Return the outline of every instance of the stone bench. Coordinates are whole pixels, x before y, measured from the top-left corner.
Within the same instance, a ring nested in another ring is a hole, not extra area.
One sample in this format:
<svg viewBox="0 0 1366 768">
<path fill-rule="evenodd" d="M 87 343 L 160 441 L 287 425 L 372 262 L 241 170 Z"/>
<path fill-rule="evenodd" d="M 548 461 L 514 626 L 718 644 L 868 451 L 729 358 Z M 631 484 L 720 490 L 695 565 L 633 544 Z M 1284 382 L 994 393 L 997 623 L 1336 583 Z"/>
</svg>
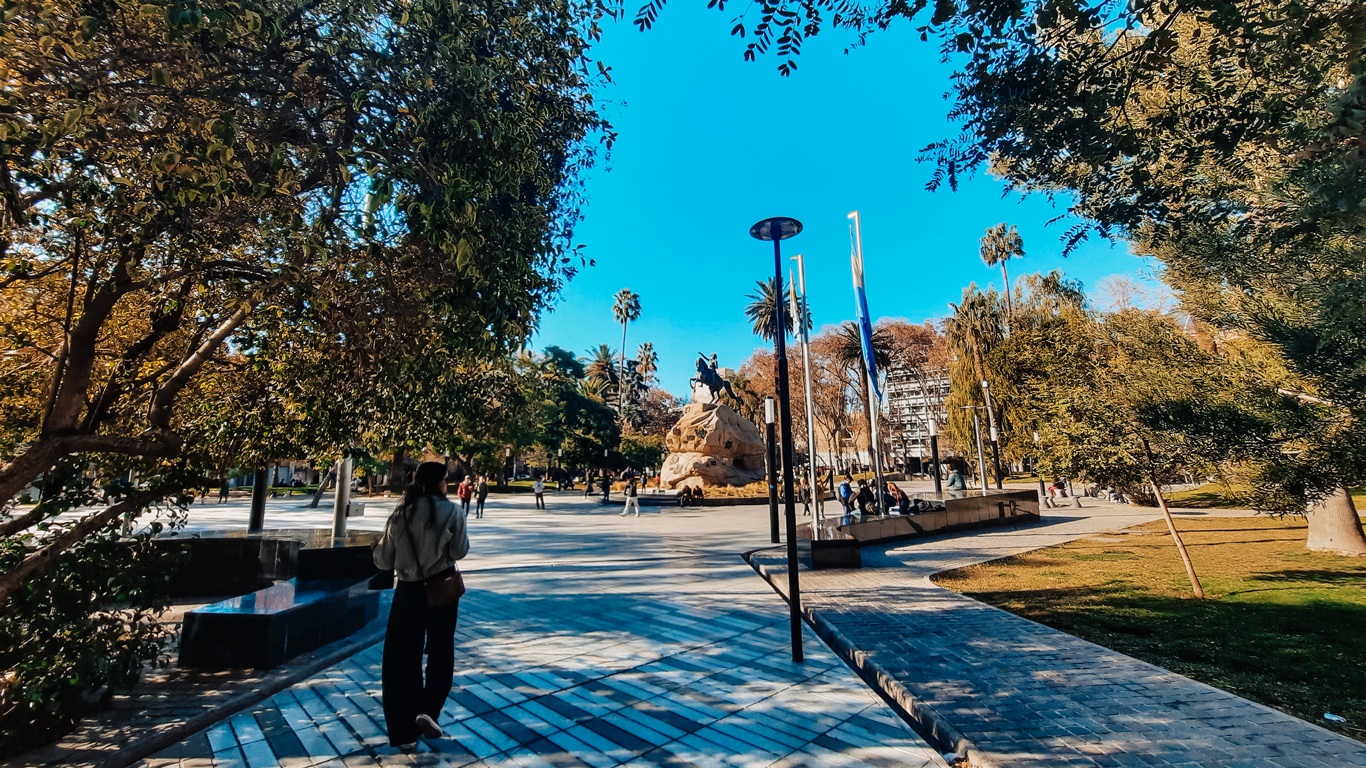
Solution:
<svg viewBox="0 0 1366 768">
<path fill-rule="evenodd" d="M 181 667 L 214 669 L 235 668 L 272 669 L 290 659 L 352 634 L 377 617 L 380 593 L 369 589 L 368 580 L 335 579 L 311 581 L 290 580 L 266 588 L 189 611 L 185 614 L 180 643 L 179 662 Z"/>
<path fill-rule="evenodd" d="M 1011 525 L 1040 519 L 1037 493 L 1033 491 L 987 490 L 920 494 L 912 498 L 913 515 L 852 515 L 846 518 L 828 517 L 821 524 L 807 523 L 798 526 L 798 547 L 801 558 L 812 569 L 861 567 L 861 547 L 901 541 L 937 534 L 990 526 Z"/>
</svg>

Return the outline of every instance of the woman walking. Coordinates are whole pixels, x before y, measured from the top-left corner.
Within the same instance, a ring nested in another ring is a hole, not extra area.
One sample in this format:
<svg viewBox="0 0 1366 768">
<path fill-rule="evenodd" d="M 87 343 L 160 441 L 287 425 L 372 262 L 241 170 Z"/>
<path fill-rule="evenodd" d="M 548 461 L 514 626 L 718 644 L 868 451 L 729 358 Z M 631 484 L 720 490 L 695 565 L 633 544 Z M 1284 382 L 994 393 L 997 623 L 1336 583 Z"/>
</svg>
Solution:
<svg viewBox="0 0 1366 768">
<path fill-rule="evenodd" d="M 476 518 L 482 518 L 483 516 L 486 500 L 489 494 L 489 488 L 486 476 L 480 476 L 476 488 Z"/>
<path fill-rule="evenodd" d="M 418 736 L 435 739 L 444 735 L 437 724 L 445 699 L 451 691 L 454 671 L 454 633 L 457 621 L 459 596 L 465 591 L 456 561 L 465 557 L 469 548 L 465 511 L 446 499 L 446 466 L 441 462 L 425 462 L 418 467 L 412 483 L 388 521 L 373 556 L 377 568 L 396 571 L 397 582 L 384 642 L 382 668 L 382 702 L 390 744 L 406 752 L 414 750 Z M 424 646 L 428 655 L 424 682 L 422 660 Z"/>
</svg>

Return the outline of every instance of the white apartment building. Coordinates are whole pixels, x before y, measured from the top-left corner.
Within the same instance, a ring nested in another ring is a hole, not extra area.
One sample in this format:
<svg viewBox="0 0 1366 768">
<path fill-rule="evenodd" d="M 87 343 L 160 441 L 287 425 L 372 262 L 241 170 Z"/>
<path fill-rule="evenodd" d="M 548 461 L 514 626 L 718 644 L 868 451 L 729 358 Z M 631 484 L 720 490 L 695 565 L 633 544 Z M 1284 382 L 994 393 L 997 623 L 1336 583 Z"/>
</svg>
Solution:
<svg viewBox="0 0 1366 768">
<path fill-rule="evenodd" d="M 941 431 L 947 419 L 945 404 L 950 388 L 947 372 L 922 379 L 910 371 L 895 369 L 889 372 L 886 386 L 887 418 L 891 425 L 885 445 L 893 464 L 905 471 L 918 471 L 921 458 L 931 456 L 929 424 L 930 418 L 936 418 Z"/>
</svg>

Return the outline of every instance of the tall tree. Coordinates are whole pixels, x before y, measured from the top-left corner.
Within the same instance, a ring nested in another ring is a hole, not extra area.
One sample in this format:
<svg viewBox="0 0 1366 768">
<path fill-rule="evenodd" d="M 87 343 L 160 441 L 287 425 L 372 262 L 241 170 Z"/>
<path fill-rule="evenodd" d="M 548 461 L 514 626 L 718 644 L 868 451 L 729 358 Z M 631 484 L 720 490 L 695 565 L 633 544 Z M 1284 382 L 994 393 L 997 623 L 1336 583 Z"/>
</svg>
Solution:
<svg viewBox="0 0 1366 768">
<path fill-rule="evenodd" d="M 483 361 L 499 357 L 531 333 L 546 302 L 572 270 L 571 233 L 579 205 L 578 173 L 593 160 L 588 134 L 607 129 L 593 110 L 587 44 L 595 33 L 578 6 L 535 1 L 489 2 L 286 0 L 274 4 L 51 1 L 10 7 L 0 38 L 8 78 L 0 106 L 0 391 L 32 387 L 37 396 L 0 404 L 0 646 L 7 705 L 0 715 L 0 749 L 43 735 L 79 708 L 81 691 L 128 683 L 128 670 L 157 650 L 140 629 L 153 592 L 142 593 L 122 612 L 121 558 L 108 553 L 125 514 L 176 496 L 209 457 L 206 406 L 226 401 L 245 365 L 268 382 L 269 409 L 308 408 L 329 398 L 343 402 L 308 431 L 339 443 L 383 422 L 389 401 L 413 407 L 443 394 L 414 372 L 434 361 Z M 9 500 L 41 474 L 52 491 L 32 510 L 16 511 Z M 151 490 L 118 499 L 117 476 L 133 468 Z M 108 495 L 55 467 L 94 466 Z M 402 428 L 433 435 L 437 424 L 413 418 Z M 54 520 L 64 510 L 91 505 L 99 511 Z"/>
<path fill-rule="evenodd" d="M 776 336 L 775 317 L 775 306 L 782 306 L 784 326 L 788 334 L 795 334 L 797 329 L 788 298 L 788 283 L 784 281 L 780 293 L 773 278 L 763 281 L 757 281 L 758 292 L 744 297 L 751 300 L 744 310 L 745 317 L 751 321 L 753 332 L 767 342 L 773 342 Z M 801 310 L 805 316 L 803 321 L 809 331 L 812 327 L 812 321 L 808 311 L 804 306 Z"/>
<path fill-rule="evenodd" d="M 962 359 L 971 363 L 976 379 L 965 388 L 962 376 L 953 377 L 959 397 L 966 398 L 969 404 L 980 402 L 987 413 L 989 428 L 994 438 L 991 442 L 996 463 L 999 467 L 1000 435 L 997 410 L 985 361 L 988 354 L 1004 338 L 998 295 L 993 291 L 981 292 L 974 284 L 964 289 L 962 303 L 950 305 L 952 312 L 944 321 L 945 336 L 950 349 Z M 970 431 L 963 426 L 955 431 L 957 445 L 972 445 L 975 441 Z M 957 412 L 950 409 L 950 423 L 967 424 Z M 986 478 L 986 468 L 982 467 L 982 478 Z"/>
<path fill-rule="evenodd" d="M 980 255 L 987 267 L 999 265 L 1002 273 L 1007 328 L 1012 320 L 1012 298 L 1013 290 L 1007 273 L 1007 262 L 1013 258 L 1020 258 L 1025 256 L 1022 239 L 1015 226 L 1002 223 L 987 229 L 980 241 Z"/>
<path fill-rule="evenodd" d="M 658 369 L 658 357 L 651 342 L 644 342 L 638 348 L 636 359 L 637 369 L 643 382 L 647 384 L 652 381 L 654 376 Z"/>
<path fill-rule="evenodd" d="M 641 313 L 641 308 L 638 295 L 624 288 L 615 295 L 615 302 L 613 306 L 614 317 L 621 323 L 623 331 L 620 366 L 620 380 L 625 383 L 626 377 L 626 365 L 625 361 L 627 326 L 631 322 L 639 318 Z M 619 391 L 618 407 L 619 413 L 625 403 L 623 392 Z"/>
</svg>

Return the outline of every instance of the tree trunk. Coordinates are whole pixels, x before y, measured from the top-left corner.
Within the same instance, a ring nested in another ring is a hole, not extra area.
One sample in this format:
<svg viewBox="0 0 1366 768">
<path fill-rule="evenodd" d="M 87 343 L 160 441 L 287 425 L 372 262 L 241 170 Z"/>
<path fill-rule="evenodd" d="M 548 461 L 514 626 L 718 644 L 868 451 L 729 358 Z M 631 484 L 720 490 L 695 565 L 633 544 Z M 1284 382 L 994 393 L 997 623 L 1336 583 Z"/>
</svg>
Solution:
<svg viewBox="0 0 1366 768">
<path fill-rule="evenodd" d="M 335 476 L 336 468 L 334 464 L 322 478 L 319 483 L 319 486 L 308 506 L 311 508 L 317 508 L 328 485 Z"/>
<path fill-rule="evenodd" d="M 389 470 L 390 474 L 389 479 L 388 488 L 391 492 L 400 493 L 405 490 L 406 486 L 405 478 L 406 476 L 406 469 L 404 460 L 405 456 L 405 450 L 400 448 L 395 451 L 391 460 Z"/>
<path fill-rule="evenodd" d="M 1156 498 L 1164 514 L 1169 531 L 1176 545 L 1196 597 L 1204 600 L 1205 595 L 1189 555 L 1177 530 L 1172 516 L 1155 477 L 1150 474 L 1149 479 Z"/>
<path fill-rule="evenodd" d="M 1337 492 L 1325 498 L 1307 511 L 1309 531 L 1306 547 L 1312 551 L 1348 556 L 1366 556 L 1366 537 L 1363 533 L 1361 522 L 1349 492 L 1341 487 Z"/>
<path fill-rule="evenodd" d="M 627 321 L 622 322 L 623 327 L 622 346 L 620 356 L 619 376 L 617 389 L 618 401 L 618 413 L 621 414 L 624 406 L 625 391 L 624 360 L 626 347 L 627 327 Z"/>
<path fill-rule="evenodd" d="M 1012 292 L 1007 272 L 1006 259 L 1002 259 L 1000 263 L 1003 278 L 1006 309 L 1006 327 L 1008 332 L 1011 328 L 1013 313 L 1012 296 Z"/>
</svg>

